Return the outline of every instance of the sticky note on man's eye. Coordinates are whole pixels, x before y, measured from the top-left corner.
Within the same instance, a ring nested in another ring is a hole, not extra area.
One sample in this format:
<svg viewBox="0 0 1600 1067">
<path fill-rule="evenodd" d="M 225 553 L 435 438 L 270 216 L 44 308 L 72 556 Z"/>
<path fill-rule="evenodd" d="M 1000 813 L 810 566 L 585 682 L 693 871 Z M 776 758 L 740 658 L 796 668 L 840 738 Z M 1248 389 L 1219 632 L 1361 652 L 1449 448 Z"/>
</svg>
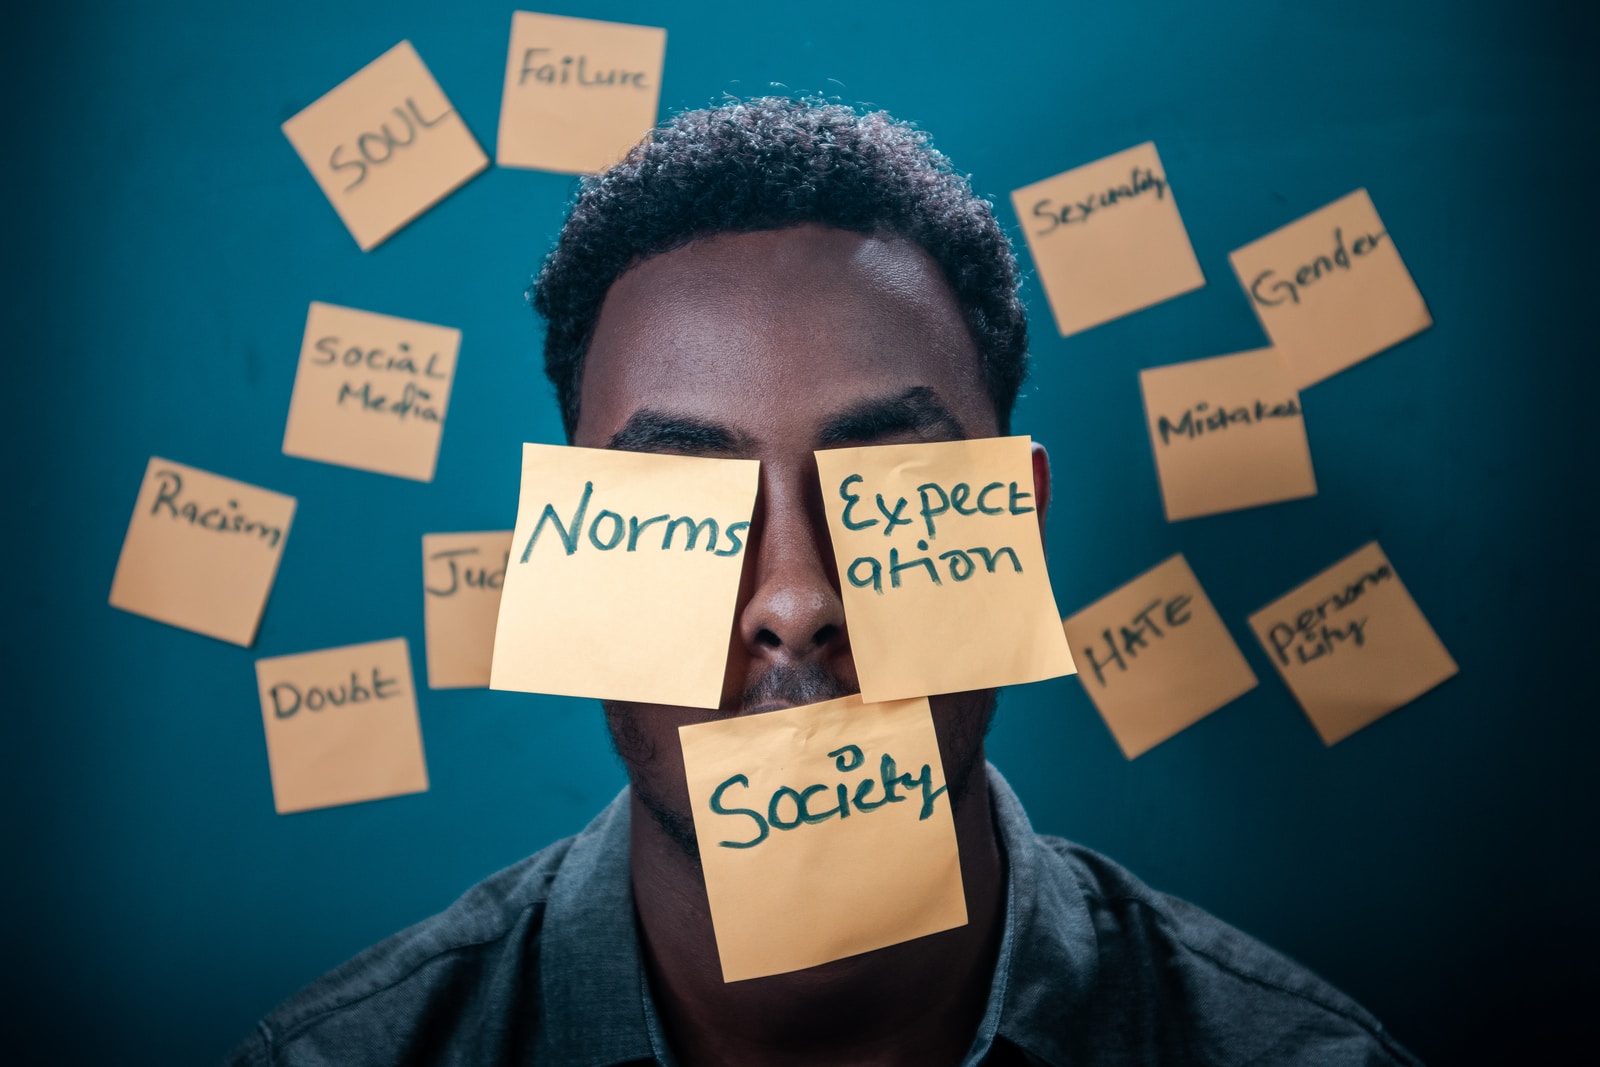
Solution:
<svg viewBox="0 0 1600 1067">
<path fill-rule="evenodd" d="M 1230 254 L 1235 272 L 1274 347 L 1289 364 L 1296 386 L 1302 390 L 1431 326 L 1431 315 L 1364 188 L 1350 194 Z"/>
<path fill-rule="evenodd" d="M 403 637 L 389 640 L 258 660 L 257 675 L 276 810 L 282 814 L 426 791 L 428 782 L 407 644 Z"/>
<path fill-rule="evenodd" d="M 1149 142 L 1012 192 L 1014 207 L 1062 336 L 1074 334 L 1203 286 L 1204 280 L 1154 144 Z"/>
<path fill-rule="evenodd" d="M 1458 668 L 1399 579 L 1377 542 L 1370 543 L 1250 617 L 1250 624 L 1273 663 L 1325 743 L 1330 746 L 1458 673 Z"/>
<path fill-rule="evenodd" d="M 495 629 L 513 535 L 512 531 L 423 535 L 423 585 L 428 686 L 433 689 L 489 686 Z"/>
<path fill-rule="evenodd" d="M 873 702 L 1023 683 L 1072 673 L 1072 657 L 1062 636 L 1046 566 L 1034 497 L 1030 438 L 1012 437 L 935 443 L 823 450 L 816 455 L 851 643 L 863 698 Z"/>
<path fill-rule="evenodd" d="M 283 444 L 285 454 L 423 481 L 433 480 L 461 335 L 458 329 L 315 302 L 310 306 Z"/>
<path fill-rule="evenodd" d="M 496 161 L 498 165 L 572 173 L 594 173 L 619 161 L 656 123 L 667 30 L 660 28 L 520 11 L 514 12 L 500 119 Z"/>
<path fill-rule="evenodd" d="M 111 606 L 242 646 L 252 644 L 279 563 L 296 505 L 295 498 L 155 457 L 148 464 L 114 576 L 110 596 Z"/>
<path fill-rule="evenodd" d="M 679 727 L 694 825 L 724 980 L 729 982 L 798 970 L 964 925 L 967 919 L 951 805 L 927 699 L 864 705 L 858 696 L 818 704 Z"/>
<path fill-rule="evenodd" d="M 758 478 L 758 461 L 677 456 L 609 450 L 525 444 L 518 513 L 497 622 L 490 688 L 706 708 L 718 707 Z"/>
<path fill-rule="evenodd" d="M 363 251 L 371 249 L 489 165 L 487 158 L 408 40 L 403 41 L 281 125 L 283 131 Z"/>
<path fill-rule="evenodd" d="M 1271 348 L 1142 370 L 1139 378 L 1168 522 L 1314 495 L 1316 487 L 1298 391 L 1286 365 Z"/>
<path fill-rule="evenodd" d="M 1254 688 L 1258 682 L 1183 556 L 1178 554 L 1064 621 L 1063 627 L 1078 665 L 1080 681 L 1127 758 L 1132 759 Z"/>
</svg>

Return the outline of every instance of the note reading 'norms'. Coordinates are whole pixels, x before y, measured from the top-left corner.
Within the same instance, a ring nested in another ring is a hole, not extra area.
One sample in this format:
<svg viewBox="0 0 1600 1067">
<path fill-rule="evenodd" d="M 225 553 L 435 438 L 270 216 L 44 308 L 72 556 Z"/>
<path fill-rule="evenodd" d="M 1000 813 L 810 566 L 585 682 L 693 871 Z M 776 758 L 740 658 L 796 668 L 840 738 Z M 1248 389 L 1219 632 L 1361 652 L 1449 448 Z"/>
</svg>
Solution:
<svg viewBox="0 0 1600 1067">
<path fill-rule="evenodd" d="M 490 682 L 494 635 L 513 533 L 508 531 L 423 534 L 423 585 L 427 675 L 430 689 L 487 687 Z"/>
</svg>

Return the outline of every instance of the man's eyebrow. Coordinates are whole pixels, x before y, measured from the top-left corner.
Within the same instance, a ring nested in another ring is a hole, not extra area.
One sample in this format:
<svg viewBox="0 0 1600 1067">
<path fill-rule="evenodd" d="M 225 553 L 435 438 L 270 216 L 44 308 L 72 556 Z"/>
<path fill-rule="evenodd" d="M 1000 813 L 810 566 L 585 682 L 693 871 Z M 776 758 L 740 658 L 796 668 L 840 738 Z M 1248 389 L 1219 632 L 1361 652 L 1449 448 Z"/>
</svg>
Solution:
<svg viewBox="0 0 1600 1067">
<path fill-rule="evenodd" d="M 624 426 L 611 437 L 606 448 L 626 451 L 737 454 L 747 449 L 744 436 L 724 425 L 691 417 L 641 409 L 633 414 Z"/>
<path fill-rule="evenodd" d="M 925 386 L 916 386 L 896 396 L 863 401 L 830 418 L 822 427 L 817 438 L 818 444 L 825 447 L 868 442 L 897 434 L 910 433 L 929 439 L 957 440 L 968 437 L 964 427 L 942 402 L 935 391 Z"/>
</svg>

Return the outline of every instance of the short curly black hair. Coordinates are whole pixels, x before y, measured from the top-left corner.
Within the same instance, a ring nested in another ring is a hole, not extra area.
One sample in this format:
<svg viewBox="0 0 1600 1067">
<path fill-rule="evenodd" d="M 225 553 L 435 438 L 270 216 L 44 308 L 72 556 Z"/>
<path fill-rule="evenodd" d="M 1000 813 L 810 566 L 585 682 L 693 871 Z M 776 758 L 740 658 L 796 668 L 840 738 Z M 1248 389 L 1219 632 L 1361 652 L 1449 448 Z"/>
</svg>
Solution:
<svg viewBox="0 0 1600 1067">
<path fill-rule="evenodd" d="M 714 234 L 765 231 L 812 223 L 864 234 L 899 237 L 923 247 L 937 263 L 956 297 L 978 351 L 981 372 L 1004 434 L 1026 370 L 1027 330 L 1013 251 L 986 200 L 979 198 L 925 133 L 880 111 L 867 113 L 825 100 L 765 97 L 682 113 L 657 127 L 607 171 L 582 180 L 566 223 L 530 292 L 533 308 L 548 321 L 544 367 L 555 388 L 569 442 L 577 425 L 584 360 L 605 296 L 618 276 L 642 260 Z"/>
</svg>

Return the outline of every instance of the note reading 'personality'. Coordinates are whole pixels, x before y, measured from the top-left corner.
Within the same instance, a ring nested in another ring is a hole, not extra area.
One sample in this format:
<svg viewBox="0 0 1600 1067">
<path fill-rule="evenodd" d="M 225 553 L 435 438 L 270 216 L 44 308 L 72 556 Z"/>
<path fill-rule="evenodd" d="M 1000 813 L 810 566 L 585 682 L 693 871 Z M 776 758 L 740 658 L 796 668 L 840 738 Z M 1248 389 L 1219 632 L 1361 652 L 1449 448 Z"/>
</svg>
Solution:
<svg viewBox="0 0 1600 1067">
<path fill-rule="evenodd" d="M 1072 335 L 1203 286 L 1205 282 L 1154 144 L 1146 143 L 1012 192 L 1012 201 L 1061 335 Z"/>
<path fill-rule="evenodd" d="M 1029 437 L 1006 438 L 821 450 L 815 453 L 862 697 L 873 702 L 1031 682 L 1072 672 L 1072 659 L 1062 635 L 1045 561 L 1035 498 Z"/>
<path fill-rule="evenodd" d="M 864 705 L 858 696 L 824 703 L 679 727 L 693 820 L 724 980 L 729 982 L 798 970 L 964 925 L 967 917 L 950 797 L 927 699 Z"/>
<path fill-rule="evenodd" d="M 490 688 L 706 708 L 718 707 L 759 472 L 757 461 L 674 456 L 611 450 L 524 444 L 518 513 L 497 622 Z"/>
<path fill-rule="evenodd" d="M 1079 668 L 1079 679 L 1128 759 L 1133 759 L 1255 687 L 1258 682 L 1183 556 L 1178 554 L 1064 621 L 1063 626 Z"/>
<path fill-rule="evenodd" d="M 667 33 L 661 28 L 520 11 L 514 12 L 500 118 L 496 161 L 499 166 L 537 169 L 566 173 L 595 173 L 615 163 L 656 124 Z"/>
<path fill-rule="evenodd" d="M 1150 435 L 1168 522 L 1315 495 L 1316 487 L 1299 395 L 1286 364 L 1270 348 L 1142 370 L 1140 378 Z"/>
<path fill-rule="evenodd" d="M 1330 746 L 1454 676 L 1458 669 L 1376 542 L 1372 542 L 1250 617 L 1252 629 L 1326 745 Z"/>
<path fill-rule="evenodd" d="M 425 791 L 428 781 L 407 644 L 403 638 L 257 660 L 257 675 L 276 810 L 283 814 Z"/>
<path fill-rule="evenodd" d="M 283 550 L 297 501 L 292 497 L 155 457 L 147 466 L 112 583 L 109 602 L 114 607 L 246 647 L 252 644 Z"/>
<path fill-rule="evenodd" d="M 495 629 L 513 533 L 509 531 L 427 534 L 422 537 L 424 613 L 428 685 L 430 689 L 487 687 L 490 681 Z"/>
<path fill-rule="evenodd" d="M 403 41 L 281 125 L 283 131 L 363 251 L 368 251 L 486 167 L 489 161 L 410 43 Z"/>
<path fill-rule="evenodd" d="M 1433 323 L 1427 308 L 1364 188 L 1358 190 L 1230 254 L 1230 261 L 1274 347 L 1290 366 L 1296 386 L 1302 390 L 1429 327 Z"/>
</svg>

